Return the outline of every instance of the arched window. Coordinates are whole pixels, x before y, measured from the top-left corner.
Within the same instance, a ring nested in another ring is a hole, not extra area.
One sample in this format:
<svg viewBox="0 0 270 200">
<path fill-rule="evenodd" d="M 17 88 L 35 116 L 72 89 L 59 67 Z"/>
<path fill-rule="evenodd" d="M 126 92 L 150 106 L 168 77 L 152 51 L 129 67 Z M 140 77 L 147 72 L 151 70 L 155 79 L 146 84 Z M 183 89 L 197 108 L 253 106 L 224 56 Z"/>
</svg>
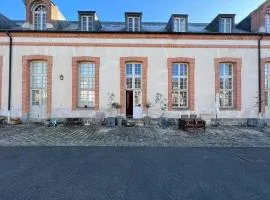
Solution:
<svg viewBox="0 0 270 200">
<path fill-rule="evenodd" d="M 265 18 L 265 29 L 267 33 L 270 33 L 270 6 L 268 9 L 267 7 Z"/>
<path fill-rule="evenodd" d="M 34 29 L 37 30 L 44 30 L 46 29 L 47 17 L 47 10 L 45 6 L 43 5 L 38 5 L 34 7 L 33 12 Z"/>
</svg>

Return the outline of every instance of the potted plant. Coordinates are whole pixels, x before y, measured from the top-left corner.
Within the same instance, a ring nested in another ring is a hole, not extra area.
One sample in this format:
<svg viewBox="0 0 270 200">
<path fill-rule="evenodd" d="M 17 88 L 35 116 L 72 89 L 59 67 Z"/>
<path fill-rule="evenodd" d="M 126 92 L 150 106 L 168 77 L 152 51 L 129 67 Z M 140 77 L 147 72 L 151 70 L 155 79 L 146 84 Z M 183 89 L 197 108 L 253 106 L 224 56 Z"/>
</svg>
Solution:
<svg viewBox="0 0 270 200">
<path fill-rule="evenodd" d="M 145 118 L 144 117 L 145 125 L 150 125 L 151 121 L 151 118 L 149 116 L 149 110 L 152 106 L 153 105 L 149 102 L 147 102 L 144 106 L 146 110 L 146 114 L 147 114 Z"/>
<path fill-rule="evenodd" d="M 122 126 L 122 117 L 120 115 L 120 110 L 122 106 L 120 106 L 122 105 L 116 102 L 114 102 L 110 105 L 113 106 L 111 107 L 115 109 L 117 114 L 116 115 L 117 124 L 118 126 Z"/>
<path fill-rule="evenodd" d="M 168 119 L 165 115 L 165 113 L 167 110 L 167 99 L 165 98 L 164 97 L 161 93 L 157 93 L 155 97 L 155 104 L 157 104 L 160 108 L 162 112 L 161 116 L 160 117 L 160 121 L 159 123 L 162 128 L 167 128 L 168 126 Z"/>
</svg>

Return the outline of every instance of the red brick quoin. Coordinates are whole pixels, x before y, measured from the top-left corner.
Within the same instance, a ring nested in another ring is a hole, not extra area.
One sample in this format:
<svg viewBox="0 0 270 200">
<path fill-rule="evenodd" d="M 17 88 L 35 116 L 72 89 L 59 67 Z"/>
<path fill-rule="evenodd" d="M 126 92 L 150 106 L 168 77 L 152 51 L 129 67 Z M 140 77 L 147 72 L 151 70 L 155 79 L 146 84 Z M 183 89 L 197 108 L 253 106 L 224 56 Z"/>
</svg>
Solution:
<svg viewBox="0 0 270 200">
<path fill-rule="evenodd" d="M 100 68 L 100 57 L 93 57 L 83 56 L 81 57 L 73 57 L 72 60 L 72 110 L 76 110 L 78 107 L 78 86 L 79 68 L 79 64 L 82 62 L 89 62 L 94 63 L 95 67 L 95 110 L 99 110 L 99 92 L 100 84 L 99 86 Z"/>
<path fill-rule="evenodd" d="M 33 61 L 43 61 L 47 62 L 48 70 L 47 92 L 47 113 L 50 114 L 52 110 L 52 68 L 53 58 L 52 56 L 38 55 L 31 55 L 29 56 L 23 56 L 22 59 L 22 114 L 26 114 L 30 112 L 30 63 Z"/>
<path fill-rule="evenodd" d="M 148 58 L 146 57 L 120 57 L 120 104 L 122 105 L 121 112 L 121 113 L 125 113 L 126 107 L 126 101 L 125 86 L 126 74 L 125 72 L 126 64 L 130 62 L 141 63 L 142 65 L 142 105 L 145 105 L 147 102 L 147 76 L 148 62 Z"/>
<path fill-rule="evenodd" d="M 241 86 L 241 76 L 242 60 L 241 58 L 225 57 L 221 58 L 215 58 L 215 93 L 216 95 L 219 91 L 220 85 L 219 73 L 219 69 L 220 63 L 229 63 L 233 64 L 233 87 L 234 91 L 233 96 L 234 101 L 233 104 L 233 108 L 236 110 L 241 111 Z"/>
<path fill-rule="evenodd" d="M 260 85 L 261 89 L 261 99 L 262 113 L 265 113 L 265 104 L 266 106 L 265 97 L 265 65 L 268 63 L 270 63 L 270 57 L 265 58 L 261 59 L 261 81 Z"/>
<path fill-rule="evenodd" d="M 188 96 L 188 108 L 190 111 L 194 111 L 195 107 L 195 90 L 194 85 L 195 80 L 194 77 L 195 63 L 195 59 L 193 58 L 180 57 L 176 57 L 174 58 L 169 58 L 167 59 L 168 77 L 168 110 L 171 111 L 173 110 L 172 105 L 172 67 L 174 63 L 186 63 L 188 66 L 188 91 L 189 89 Z"/>
</svg>

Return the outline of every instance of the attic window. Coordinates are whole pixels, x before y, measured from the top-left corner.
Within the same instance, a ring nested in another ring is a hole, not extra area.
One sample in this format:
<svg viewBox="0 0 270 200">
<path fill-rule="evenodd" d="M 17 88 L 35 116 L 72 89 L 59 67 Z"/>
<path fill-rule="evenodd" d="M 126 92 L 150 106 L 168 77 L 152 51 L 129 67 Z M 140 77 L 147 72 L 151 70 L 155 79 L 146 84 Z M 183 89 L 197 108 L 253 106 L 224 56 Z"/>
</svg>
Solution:
<svg viewBox="0 0 270 200">
<path fill-rule="evenodd" d="M 219 31 L 219 32 L 224 33 L 231 33 L 232 31 L 232 18 L 220 18 Z"/>
<path fill-rule="evenodd" d="M 94 29 L 94 18 L 95 17 L 91 16 L 83 15 L 85 16 L 81 16 L 81 31 L 93 31 Z"/>
<path fill-rule="evenodd" d="M 128 17 L 128 31 L 131 32 L 139 32 L 140 30 L 140 17 Z"/>
<path fill-rule="evenodd" d="M 269 7 L 266 11 L 265 22 L 265 29 L 267 33 L 270 33 L 270 9 Z"/>
<path fill-rule="evenodd" d="M 186 18 L 175 17 L 174 20 L 174 32 L 186 32 Z"/>
<path fill-rule="evenodd" d="M 33 13 L 34 29 L 37 30 L 44 30 L 46 29 L 47 19 L 47 10 L 45 6 L 43 5 L 38 5 L 34 8 Z"/>
</svg>

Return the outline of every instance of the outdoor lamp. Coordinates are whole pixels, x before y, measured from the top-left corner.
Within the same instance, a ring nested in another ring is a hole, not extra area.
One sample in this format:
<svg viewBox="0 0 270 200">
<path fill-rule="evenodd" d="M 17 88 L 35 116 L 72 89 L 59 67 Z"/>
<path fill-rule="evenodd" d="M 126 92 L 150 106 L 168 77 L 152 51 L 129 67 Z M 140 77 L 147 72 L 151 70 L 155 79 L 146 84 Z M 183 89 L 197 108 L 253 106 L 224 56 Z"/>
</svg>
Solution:
<svg viewBox="0 0 270 200">
<path fill-rule="evenodd" d="M 60 80 L 64 80 L 64 77 L 62 73 L 59 77 Z"/>
</svg>

